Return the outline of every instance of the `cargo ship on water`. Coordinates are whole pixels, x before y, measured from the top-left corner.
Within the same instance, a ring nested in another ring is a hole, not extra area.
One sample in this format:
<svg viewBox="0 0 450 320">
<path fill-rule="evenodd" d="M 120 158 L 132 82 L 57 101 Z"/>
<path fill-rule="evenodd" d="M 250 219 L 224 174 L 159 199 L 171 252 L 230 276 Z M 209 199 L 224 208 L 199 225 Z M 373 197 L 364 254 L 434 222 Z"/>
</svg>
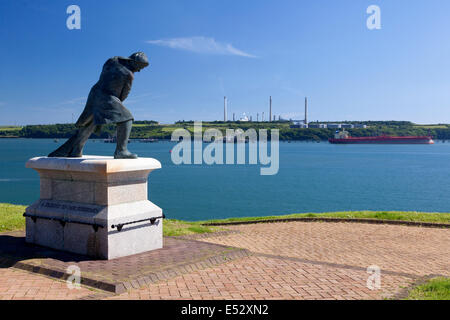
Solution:
<svg viewBox="0 0 450 320">
<path fill-rule="evenodd" d="M 363 137 L 351 137 L 346 130 L 340 132 L 336 131 L 334 138 L 330 138 L 328 142 L 335 144 L 435 144 L 431 136 L 385 136 Z"/>
</svg>

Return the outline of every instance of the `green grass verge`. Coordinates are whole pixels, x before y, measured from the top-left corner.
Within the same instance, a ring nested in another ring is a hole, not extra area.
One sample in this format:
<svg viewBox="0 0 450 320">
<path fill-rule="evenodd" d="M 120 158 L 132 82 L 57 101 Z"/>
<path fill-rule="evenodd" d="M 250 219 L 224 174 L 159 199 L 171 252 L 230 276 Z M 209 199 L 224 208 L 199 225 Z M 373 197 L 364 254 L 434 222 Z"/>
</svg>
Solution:
<svg viewBox="0 0 450 320">
<path fill-rule="evenodd" d="M 179 236 L 195 234 L 209 233 L 219 231 L 223 229 L 219 227 L 205 226 L 201 225 L 201 223 L 197 222 L 189 222 L 177 220 L 169 219 L 165 219 L 163 224 L 163 228 L 164 228 L 163 232 L 165 236 Z"/>
<path fill-rule="evenodd" d="M 25 219 L 23 216 L 26 206 L 6 204 L 0 202 L 0 232 L 5 231 L 10 231 L 23 229 L 25 225 Z"/>
<path fill-rule="evenodd" d="M 319 213 L 311 213 L 295 214 L 276 216 L 231 218 L 226 219 L 203 221 L 203 223 L 242 222 L 264 220 L 284 219 L 295 218 L 326 217 L 324 218 L 342 218 L 365 219 L 390 220 L 396 220 L 420 222 L 441 223 L 450 223 L 450 213 L 426 213 L 420 212 L 374 211 L 355 211 L 353 212 L 341 212 Z"/>
<path fill-rule="evenodd" d="M 23 230 L 25 227 L 25 219 L 23 216 L 26 206 L 0 203 L 0 232 Z M 222 229 L 218 227 L 203 226 L 199 223 L 195 222 L 187 222 L 170 219 L 166 219 L 163 224 L 164 228 L 164 236 L 178 236 L 194 234 L 216 232 Z"/>
<path fill-rule="evenodd" d="M 194 234 L 209 233 L 222 230 L 224 228 L 202 225 L 206 223 L 240 222 L 251 221 L 295 218 L 316 217 L 343 218 L 362 218 L 388 220 L 399 220 L 420 222 L 443 223 L 450 223 L 450 213 L 432 213 L 410 212 L 382 212 L 361 211 L 357 212 L 344 212 L 322 213 L 318 214 L 314 213 L 285 215 L 279 216 L 253 217 L 234 218 L 193 222 L 170 219 L 164 220 L 164 236 L 178 236 Z M 25 220 L 23 216 L 26 206 L 6 204 L 0 202 L 0 232 L 7 231 L 22 230 L 25 226 Z"/>
<path fill-rule="evenodd" d="M 428 281 L 424 284 L 418 286 L 412 289 L 409 293 L 407 300 L 450 300 L 450 278 L 435 278 Z"/>
</svg>

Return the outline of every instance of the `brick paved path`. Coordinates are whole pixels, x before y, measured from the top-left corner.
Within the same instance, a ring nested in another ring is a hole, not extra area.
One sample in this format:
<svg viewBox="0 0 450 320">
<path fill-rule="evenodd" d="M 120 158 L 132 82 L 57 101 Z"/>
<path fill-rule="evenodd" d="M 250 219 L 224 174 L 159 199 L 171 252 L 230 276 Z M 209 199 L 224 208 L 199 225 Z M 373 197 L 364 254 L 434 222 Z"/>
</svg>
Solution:
<svg viewBox="0 0 450 320">
<path fill-rule="evenodd" d="M 213 236 L 204 240 L 209 242 L 245 248 L 258 253 L 286 257 L 298 258 L 310 261 L 324 262 L 366 268 L 371 265 L 376 265 L 385 271 L 401 272 L 413 275 L 442 274 L 450 275 L 450 229 L 425 228 L 391 225 L 378 225 L 354 223 L 292 222 L 286 223 L 255 224 L 228 227 L 240 233 L 231 233 L 225 236 Z"/>
<path fill-rule="evenodd" d="M 111 260 L 96 260 L 88 257 L 50 249 L 43 247 L 29 245 L 25 244 L 24 232 L 0 233 L 0 268 L 12 266 L 16 268 L 49 276 L 62 280 L 67 278 L 68 268 L 79 268 L 82 284 L 113 293 L 122 293 L 129 289 L 136 288 L 161 280 L 169 279 L 181 274 L 210 267 L 221 264 L 227 260 L 231 260 L 248 255 L 248 250 L 205 242 L 171 237 L 163 237 L 163 249 L 151 251 Z"/>
<path fill-rule="evenodd" d="M 54 300 L 77 299 L 91 295 L 94 291 L 81 287 L 82 288 L 69 290 L 65 282 L 55 280 L 39 275 L 11 268 L 0 268 L 0 300 L 27 300 L 36 299 L 41 300 L 43 299 Z"/>
<path fill-rule="evenodd" d="M 196 239 L 201 241 L 249 249 L 253 255 L 210 268 L 193 272 L 148 285 L 140 289 L 133 289 L 121 295 L 108 295 L 108 299 L 378 299 L 395 295 L 422 276 L 433 274 L 450 275 L 450 230 L 403 226 L 360 224 L 350 223 L 290 222 L 234 226 L 226 227 L 234 232 L 208 235 Z M 7 268 L 0 270 L 0 298 L 6 299 L 37 298 L 57 299 L 64 298 L 104 298 L 106 294 L 84 288 L 77 290 L 66 289 L 65 283 L 22 271 Z M 366 285 L 368 275 L 366 268 L 372 264 L 381 267 L 381 290 L 369 290 Z"/>
</svg>

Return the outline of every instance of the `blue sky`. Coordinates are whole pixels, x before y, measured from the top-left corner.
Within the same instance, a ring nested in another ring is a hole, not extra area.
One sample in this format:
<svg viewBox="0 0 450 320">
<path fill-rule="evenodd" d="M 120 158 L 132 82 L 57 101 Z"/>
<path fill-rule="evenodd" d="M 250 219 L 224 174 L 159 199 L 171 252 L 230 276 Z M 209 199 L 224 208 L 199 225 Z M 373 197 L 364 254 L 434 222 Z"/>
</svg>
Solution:
<svg viewBox="0 0 450 320">
<path fill-rule="evenodd" d="M 273 97 L 273 113 L 288 118 L 303 118 L 303 96 L 309 97 L 309 120 L 408 120 L 420 123 L 450 123 L 450 20 L 448 16 L 450 5 L 448 0 L 387 1 L 379 0 L 318 0 L 312 1 L 290 0 L 256 0 L 234 1 L 230 0 L 100 1 L 1 0 L 0 5 L 0 125 L 13 124 L 67 123 L 78 118 L 91 87 L 98 79 L 103 63 L 110 57 L 118 55 L 127 56 L 136 51 L 145 51 L 150 58 L 151 66 L 136 75 L 131 94 L 125 102 L 137 120 L 155 120 L 166 123 L 182 120 L 219 120 L 223 118 L 223 95 L 229 98 L 229 118 L 234 111 L 237 117 L 265 112 L 267 120 L 269 95 Z M 373 3 L 381 8 L 381 30 L 367 30 L 367 7 Z M 67 6 L 75 4 L 81 8 L 81 30 L 67 30 Z"/>
</svg>

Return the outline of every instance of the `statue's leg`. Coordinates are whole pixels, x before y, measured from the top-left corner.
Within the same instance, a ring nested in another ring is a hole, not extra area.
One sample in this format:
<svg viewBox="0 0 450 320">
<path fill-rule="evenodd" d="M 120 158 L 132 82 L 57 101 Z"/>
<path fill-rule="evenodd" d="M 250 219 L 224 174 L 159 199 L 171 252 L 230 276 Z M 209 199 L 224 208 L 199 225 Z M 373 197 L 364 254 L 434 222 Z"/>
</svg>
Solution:
<svg viewBox="0 0 450 320">
<path fill-rule="evenodd" d="M 132 127 L 132 120 L 130 120 L 125 122 L 117 123 L 117 143 L 116 150 L 114 154 L 114 158 L 117 159 L 136 159 L 137 155 L 129 152 L 127 148 L 128 140 L 129 139 Z"/>
<path fill-rule="evenodd" d="M 84 127 L 82 127 L 70 138 L 61 146 L 56 150 L 49 154 L 48 157 L 81 157 L 82 155 L 83 148 L 87 140 L 94 130 L 96 126 L 92 122 Z"/>
<path fill-rule="evenodd" d="M 73 147 L 74 142 L 76 139 L 79 132 L 79 130 L 62 145 L 57 149 L 48 155 L 48 157 L 69 157 L 69 155 Z"/>
<path fill-rule="evenodd" d="M 73 143 L 73 147 L 69 155 L 69 157 L 81 157 L 83 153 L 83 149 L 87 141 L 96 128 L 96 125 L 92 122 L 86 126 L 79 129 L 78 134 L 74 142 Z"/>
</svg>

